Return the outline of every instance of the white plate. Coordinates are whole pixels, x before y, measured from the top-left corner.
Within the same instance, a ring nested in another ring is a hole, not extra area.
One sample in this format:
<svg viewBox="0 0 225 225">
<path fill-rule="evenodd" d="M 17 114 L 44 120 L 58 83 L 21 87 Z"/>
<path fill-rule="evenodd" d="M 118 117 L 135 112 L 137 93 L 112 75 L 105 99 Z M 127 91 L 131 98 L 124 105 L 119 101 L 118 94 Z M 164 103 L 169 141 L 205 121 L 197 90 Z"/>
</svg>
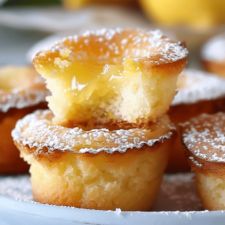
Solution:
<svg viewBox="0 0 225 225">
<path fill-rule="evenodd" d="M 35 204 L 13 200 L 5 197 L 0 197 L 0 225 L 4 225 L 8 224 L 13 225 L 38 225 L 42 224 L 47 225 L 85 225 L 89 224 L 98 225 L 165 225 L 174 225 L 178 224 L 187 225 L 201 225 L 224 224 L 225 218 L 225 213 L 221 211 L 217 211 L 209 212 L 205 211 L 195 212 L 124 212 L 118 213 L 114 211 L 105 211 L 82 209 L 37 204 Z"/>
<path fill-rule="evenodd" d="M 32 201 L 31 192 L 31 187 L 27 176 L 19 177 L 0 177 L 0 225 L 38 225 L 42 224 L 47 225 L 85 225 L 89 224 L 102 225 L 173 225 L 179 224 L 186 225 L 198 225 L 202 224 L 206 225 L 217 224 L 224 224 L 225 218 L 225 211 L 182 211 L 157 211 L 161 209 L 168 209 L 175 210 L 181 207 L 188 209 L 199 209 L 200 205 L 194 190 L 192 175 L 177 174 L 179 175 L 167 175 L 164 180 L 160 193 L 153 212 L 122 212 L 118 209 L 114 211 L 94 210 L 74 208 L 75 207 L 67 207 L 47 205 L 42 204 Z"/>
</svg>

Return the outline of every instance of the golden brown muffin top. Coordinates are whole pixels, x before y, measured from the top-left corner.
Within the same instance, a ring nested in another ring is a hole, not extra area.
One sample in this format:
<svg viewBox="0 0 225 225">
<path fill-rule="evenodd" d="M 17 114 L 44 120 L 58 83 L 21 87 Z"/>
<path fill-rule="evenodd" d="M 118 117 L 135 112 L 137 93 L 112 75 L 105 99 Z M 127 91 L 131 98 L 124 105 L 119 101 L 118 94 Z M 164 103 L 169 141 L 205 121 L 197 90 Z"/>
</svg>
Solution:
<svg viewBox="0 0 225 225">
<path fill-rule="evenodd" d="M 200 70 L 192 69 L 185 69 L 179 77 L 177 82 L 178 88 L 178 92 L 173 101 L 172 105 L 186 104 L 195 103 L 200 101 L 217 99 L 225 96 L 225 79 L 222 78 L 215 75 L 214 74 L 205 72 Z"/>
<path fill-rule="evenodd" d="M 197 165 L 201 167 L 200 161 L 203 161 L 219 163 L 225 163 L 225 113 L 220 112 L 212 115 L 203 114 L 187 122 L 182 125 L 183 135 L 183 141 L 191 156 L 190 157 L 193 162 Z"/>
<path fill-rule="evenodd" d="M 48 93 L 45 87 L 44 81 L 41 78 L 35 71 L 32 67 L 28 66 L 5 66 L 0 68 L 0 112 L 6 112 L 12 108 L 22 108 L 32 106 L 40 103 L 45 101 L 45 97 L 46 97 Z"/>
<path fill-rule="evenodd" d="M 12 133 L 13 138 L 16 143 L 24 146 L 28 146 L 31 152 L 37 155 L 46 153 L 49 154 L 60 151 L 61 152 L 87 153 L 91 153 L 95 154 L 101 152 L 111 153 L 118 152 L 122 153 L 128 151 L 126 150 L 134 148 L 136 149 L 140 148 L 144 145 L 152 146 L 157 143 L 170 138 L 173 132 L 174 128 L 169 120 L 168 116 L 164 116 L 154 123 L 149 124 L 149 127 L 145 128 L 117 129 L 112 130 L 105 128 L 100 128 L 98 129 L 94 128 L 86 130 L 80 127 L 70 128 L 64 127 L 59 125 L 55 125 L 52 121 L 53 115 L 48 109 L 44 111 L 37 111 L 29 115 L 18 121 L 15 128 Z"/>
<path fill-rule="evenodd" d="M 96 31 L 89 31 L 78 36 L 77 35 L 66 38 L 47 51 L 40 52 L 34 59 L 34 63 L 35 67 L 41 69 L 42 66 L 51 66 L 53 64 L 57 65 L 60 70 L 66 69 L 73 60 L 93 60 L 99 63 L 117 63 L 121 61 L 125 58 L 132 58 L 138 61 L 142 61 L 151 65 L 160 65 L 172 63 L 186 58 L 188 53 L 186 48 L 179 42 L 171 40 L 165 36 L 158 30 L 152 31 L 147 31 L 135 29 L 103 29 Z"/>
<path fill-rule="evenodd" d="M 203 60 L 214 62 L 223 63 L 225 63 L 225 33 L 222 33 L 212 38 L 203 46 L 202 53 L 201 55 Z"/>
</svg>

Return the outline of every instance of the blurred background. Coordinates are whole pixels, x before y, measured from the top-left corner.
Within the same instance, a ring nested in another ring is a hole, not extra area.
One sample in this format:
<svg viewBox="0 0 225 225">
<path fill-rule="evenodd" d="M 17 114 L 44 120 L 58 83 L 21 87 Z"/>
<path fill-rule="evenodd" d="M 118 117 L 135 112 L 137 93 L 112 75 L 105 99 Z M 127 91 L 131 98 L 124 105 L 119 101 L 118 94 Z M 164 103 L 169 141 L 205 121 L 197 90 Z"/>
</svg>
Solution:
<svg viewBox="0 0 225 225">
<path fill-rule="evenodd" d="M 182 41 L 185 41 L 191 53 L 189 61 L 189 65 L 195 67 L 200 66 L 202 48 L 209 39 L 225 31 L 225 0 L 123 0 L 41 0 L 0 0 L 0 64 L 25 64 L 30 63 L 34 54 L 38 51 L 45 48 L 64 36 L 72 35 L 88 29 L 94 29 L 106 27 L 134 27 L 150 29 L 160 28 L 169 35 Z"/>
</svg>

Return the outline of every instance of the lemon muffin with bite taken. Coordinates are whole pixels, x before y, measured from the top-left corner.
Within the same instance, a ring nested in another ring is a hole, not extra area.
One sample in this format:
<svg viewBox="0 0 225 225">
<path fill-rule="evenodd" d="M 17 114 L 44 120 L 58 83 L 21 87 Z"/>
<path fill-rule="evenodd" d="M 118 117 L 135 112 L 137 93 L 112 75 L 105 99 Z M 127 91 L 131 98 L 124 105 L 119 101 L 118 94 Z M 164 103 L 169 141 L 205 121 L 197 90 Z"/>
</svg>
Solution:
<svg viewBox="0 0 225 225">
<path fill-rule="evenodd" d="M 98 209 L 147 210 L 151 208 L 158 190 L 167 163 L 170 140 L 173 134 L 174 128 L 166 114 L 175 93 L 177 77 L 186 63 L 187 49 L 180 43 L 171 40 L 158 31 L 147 31 L 131 29 L 116 29 L 90 32 L 77 36 L 66 38 L 48 50 L 38 53 L 34 59 L 35 68 L 40 72 L 45 79 L 51 94 L 48 98 L 50 111 L 39 111 L 28 116 L 18 122 L 12 134 L 15 143 L 20 150 L 23 157 L 31 166 L 31 177 L 34 199 L 43 203 Z"/>
<path fill-rule="evenodd" d="M 53 112 L 55 122 L 69 126 L 71 122 L 75 124 L 85 123 L 94 121 L 104 123 L 122 122 L 132 124 L 137 124 L 144 123 L 150 120 L 153 121 L 162 115 L 168 110 L 176 90 L 176 84 L 177 78 L 186 61 L 186 48 L 179 43 L 170 41 L 167 37 L 162 35 L 159 31 L 149 32 L 141 32 L 138 30 L 123 30 L 121 31 L 103 30 L 97 33 L 85 33 L 81 36 L 70 37 L 59 43 L 52 49 L 48 51 L 39 53 L 34 59 L 34 64 L 38 72 L 45 78 L 52 95 L 48 97 L 49 107 Z"/>
</svg>

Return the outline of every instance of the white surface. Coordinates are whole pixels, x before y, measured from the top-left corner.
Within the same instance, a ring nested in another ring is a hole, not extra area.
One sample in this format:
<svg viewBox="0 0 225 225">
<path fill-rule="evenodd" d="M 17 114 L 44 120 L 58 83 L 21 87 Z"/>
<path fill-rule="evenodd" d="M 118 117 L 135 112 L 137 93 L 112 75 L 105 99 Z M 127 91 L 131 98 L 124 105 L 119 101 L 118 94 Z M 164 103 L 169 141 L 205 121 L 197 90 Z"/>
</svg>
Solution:
<svg viewBox="0 0 225 225">
<path fill-rule="evenodd" d="M 81 225 L 87 224 L 110 225 L 166 225 L 174 225 L 178 224 L 187 225 L 198 225 L 202 224 L 206 225 L 219 224 L 224 224 L 225 216 L 224 211 L 214 211 L 210 212 L 206 211 L 184 212 L 130 212 L 110 211 L 81 209 L 75 208 L 54 206 L 29 203 L 29 202 L 16 201 L 6 197 L 0 196 L 0 225 L 4 225 L 8 224 L 13 225 L 38 225 L 42 224 L 49 225 Z"/>
<path fill-rule="evenodd" d="M 32 201 L 31 188 L 28 176 L 0 177 L 0 225 L 38 225 L 42 224 L 47 225 L 82 225 L 86 224 L 101 225 L 177 225 L 199 225 L 224 224 L 225 216 L 225 211 L 182 211 L 162 211 L 162 209 L 167 210 L 175 210 L 180 209 L 187 210 L 194 209 L 199 210 L 201 206 L 199 200 L 194 191 L 193 179 L 193 174 L 178 174 L 176 175 L 168 175 L 165 177 L 153 212 L 125 212 L 118 209 L 113 211 L 81 209 L 72 207 L 68 207 L 45 205 Z"/>
<path fill-rule="evenodd" d="M 173 101 L 172 105 L 186 104 L 190 104 L 195 103 L 201 101 L 217 99 L 221 98 L 225 96 L 225 79 L 224 79 L 213 74 L 194 69 L 187 69 L 182 72 L 182 74 L 179 79 L 182 81 L 182 79 L 185 80 L 181 84 L 182 86 L 176 95 Z"/>
<path fill-rule="evenodd" d="M 110 6 L 91 6 L 75 11 L 67 11 L 61 8 L 48 7 L 42 8 L 6 8 L 0 9 L 0 24 L 3 25 L 15 28 L 26 29 L 33 29 L 42 31 L 53 32 L 57 32 L 69 30 L 91 29 L 95 28 L 104 27 L 113 27 L 117 26 L 124 27 L 128 26 L 135 27 L 144 27 L 149 24 L 139 12 L 124 8 Z"/>
</svg>

